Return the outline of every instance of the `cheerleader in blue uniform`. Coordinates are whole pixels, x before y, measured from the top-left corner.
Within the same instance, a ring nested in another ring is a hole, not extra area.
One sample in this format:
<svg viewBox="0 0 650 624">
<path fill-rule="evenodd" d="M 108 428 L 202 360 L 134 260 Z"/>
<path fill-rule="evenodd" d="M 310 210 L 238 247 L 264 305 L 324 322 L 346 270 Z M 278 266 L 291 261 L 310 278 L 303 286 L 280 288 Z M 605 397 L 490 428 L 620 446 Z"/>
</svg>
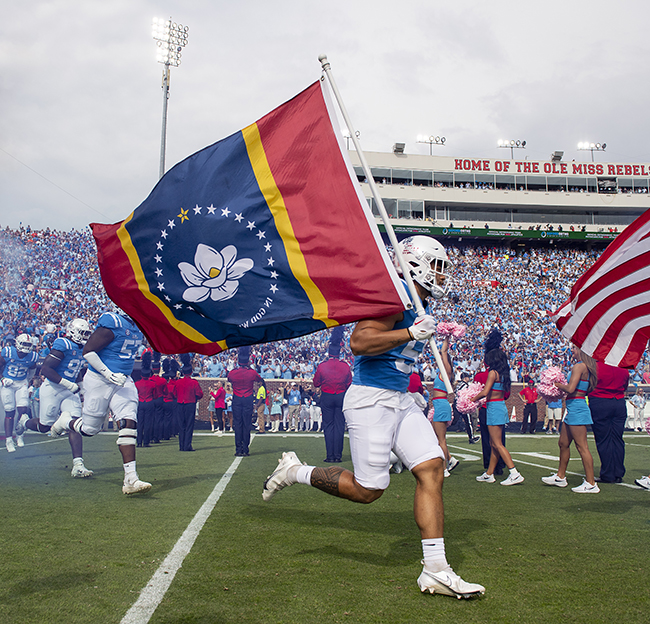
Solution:
<svg viewBox="0 0 650 624">
<path fill-rule="evenodd" d="M 477 481 L 491 483 L 495 481 L 494 472 L 500 456 L 510 471 L 509 476 L 500 483 L 506 486 L 522 483 L 524 479 L 515 466 L 510 454 L 503 443 L 503 430 L 509 419 L 505 401 L 506 396 L 510 393 L 510 369 L 507 356 L 500 348 L 502 336 L 498 329 L 493 329 L 488 336 L 486 344 L 485 366 L 488 371 L 488 376 L 483 390 L 471 399 L 475 403 L 486 396 L 487 424 L 492 452 L 487 470 L 481 475 L 476 477 Z"/>
<path fill-rule="evenodd" d="M 447 398 L 447 390 L 441 375 L 439 373 L 434 380 L 431 404 L 433 408 L 433 415 L 431 419 L 432 425 L 438 439 L 439 444 L 445 456 L 446 466 L 444 472 L 445 477 L 450 476 L 450 471 L 454 469 L 459 463 L 458 459 L 450 455 L 446 442 L 446 435 L 447 429 L 452 419 L 452 412 L 450 404 Z M 448 353 L 449 343 L 449 335 L 444 340 L 440 353 L 445 370 L 450 381 L 454 378 L 452 376 L 453 368 L 452 363 Z"/>
<path fill-rule="evenodd" d="M 567 411 L 559 439 L 560 461 L 557 473 L 541 479 L 545 484 L 560 487 L 566 487 L 568 483 L 566 479 L 566 471 L 570 457 L 570 446 L 573 441 L 581 457 L 585 473 L 585 478 L 580 486 L 571 489 L 578 493 L 599 493 L 599 488 L 595 481 L 594 473 L 593 458 L 589 449 L 587 438 L 587 425 L 592 424 L 591 413 L 586 401 L 586 395 L 594 389 L 597 383 L 597 369 L 595 361 L 574 346 L 572 350 L 573 356 L 577 362 L 572 368 L 567 384 L 555 383 L 556 387 L 568 393 L 566 400 L 566 407 Z"/>
</svg>

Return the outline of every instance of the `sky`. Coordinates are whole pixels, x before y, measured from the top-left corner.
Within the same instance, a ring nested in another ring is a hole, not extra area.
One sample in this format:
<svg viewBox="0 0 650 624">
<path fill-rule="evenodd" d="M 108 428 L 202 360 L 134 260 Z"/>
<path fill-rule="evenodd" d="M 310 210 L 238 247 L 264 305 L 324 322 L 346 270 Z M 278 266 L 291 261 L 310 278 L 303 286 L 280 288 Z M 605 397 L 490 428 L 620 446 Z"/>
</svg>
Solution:
<svg viewBox="0 0 650 624">
<path fill-rule="evenodd" d="M 320 78 L 319 54 L 327 54 L 335 78 L 364 150 L 389 152 L 395 142 L 405 142 L 407 153 L 428 154 L 430 146 L 415 142 L 419 134 L 446 136 L 446 146 L 433 148 L 437 155 L 502 158 L 497 139 L 527 140 L 526 157 L 545 161 L 554 150 L 564 150 L 566 160 L 591 161 L 591 153 L 577 150 L 578 141 L 606 142 L 607 152 L 596 154 L 596 161 L 650 163 L 647 115 L 650 89 L 643 63 L 650 57 L 650 3 L 644 0 L 573 0 L 534 2 L 527 0 L 400 0 L 331 0 L 325 3 L 306 0 L 190 0 L 176 1 L 118 0 L 4 0 L 0 33 L 0 226 L 63 229 L 82 228 L 93 222 L 120 222 L 147 197 L 158 179 L 162 117 L 162 65 L 156 62 L 156 46 L 151 34 L 152 17 L 163 17 L 190 27 L 181 66 L 171 70 L 166 167 L 252 123 Z"/>
</svg>

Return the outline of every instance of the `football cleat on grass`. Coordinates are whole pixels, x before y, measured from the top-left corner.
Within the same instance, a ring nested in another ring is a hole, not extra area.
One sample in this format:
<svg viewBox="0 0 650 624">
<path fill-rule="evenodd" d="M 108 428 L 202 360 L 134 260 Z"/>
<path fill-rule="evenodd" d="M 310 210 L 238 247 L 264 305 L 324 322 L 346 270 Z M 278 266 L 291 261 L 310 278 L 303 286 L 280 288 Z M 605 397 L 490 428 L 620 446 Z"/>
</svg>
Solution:
<svg viewBox="0 0 650 624">
<path fill-rule="evenodd" d="M 15 432 L 17 436 L 22 436 L 25 432 L 26 428 L 26 424 L 30 417 L 26 414 L 22 414 L 20 418 L 15 427 Z"/>
<path fill-rule="evenodd" d="M 456 458 L 452 456 L 451 455 L 449 461 L 447 465 L 447 470 L 450 472 L 459 464 L 459 460 Z"/>
<path fill-rule="evenodd" d="M 141 481 L 138 477 L 133 481 L 125 481 L 122 488 L 122 492 L 127 495 L 146 492 L 150 490 L 153 484 L 147 482 Z"/>
<path fill-rule="evenodd" d="M 71 471 L 71 476 L 74 478 L 84 478 L 91 477 L 94 473 L 93 471 L 86 468 L 83 462 L 74 465 Z"/>
<path fill-rule="evenodd" d="M 6 448 L 7 452 L 12 453 L 16 451 L 16 448 L 14 443 L 13 438 L 9 437 L 10 438 L 6 438 Z"/>
<path fill-rule="evenodd" d="M 444 471 L 443 475 L 445 479 L 446 478 L 449 477 L 451 474 L 447 468 L 445 468 Z"/>
<path fill-rule="evenodd" d="M 650 478 L 647 476 L 642 477 L 642 478 L 635 480 L 635 484 L 645 489 L 646 489 L 650 490 Z"/>
<path fill-rule="evenodd" d="M 555 473 L 547 477 L 542 477 L 541 479 L 545 484 L 564 488 L 568 485 L 566 478 L 559 478 L 556 473 Z"/>
<path fill-rule="evenodd" d="M 16 445 L 21 448 L 25 446 L 23 435 L 17 435 L 16 438 Z"/>
<path fill-rule="evenodd" d="M 439 594 L 468 599 L 474 597 L 481 596 L 485 593 L 485 589 L 482 585 L 466 582 L 449 567 L 442 571 L 438 572 L 432 572 L 423 567 L 422 572 L 417 581 L 420 590 L 424 593 Z"/>
<path fill-rule="evenodd" d="M 594 485 L 589 484 L 586 480 L 583 479 L 583 483 L 579 486 L 572 488 L 572 491 L 578 493 L 599 493 L 600 490 L 596 482 Z"/>
<path fill-rule="evenodd" d="M 267 479 L 264 484 L 263 491 L 263 500 L 268 501 L 278 492 L 284 488 L 293 484 L 295 482 L 290 480 L 288 472 L 291 468 L 303 465 L 294 452 L 284 452 L 278 462 L 278 466 L 272 474 Z"/>
<path fill-rule="evenodd" d="M 485 472 L 481 475 L 476 477 L 477 482 L 495 483 L 495 479 L 494 475 L 490 475 L 486 472 Z"/>
<path fill-rule="evenodd" d="M 517 471 L 517 472 L 511 474 L 504 480 L 500 482 L 501 485 L 508 486 L 522 483 L 524 481 L 524 477 Z"/>
</svg>

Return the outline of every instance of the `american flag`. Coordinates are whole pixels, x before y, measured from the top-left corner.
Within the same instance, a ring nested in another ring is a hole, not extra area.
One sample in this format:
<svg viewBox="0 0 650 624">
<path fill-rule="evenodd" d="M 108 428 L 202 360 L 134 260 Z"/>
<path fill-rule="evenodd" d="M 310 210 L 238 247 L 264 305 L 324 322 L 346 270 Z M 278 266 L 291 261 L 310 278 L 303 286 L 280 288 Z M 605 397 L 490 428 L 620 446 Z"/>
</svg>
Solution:
<svg viewBox="0 0 650 624">
<path fill-rule="evenodd" d="M 561 333 L 584 352 L 597 360 L 617 367 L 632 368 L 637 365 L 650 340 L 650 210 L 648 210 L 625 229 L 608 247 L 596 263 L 578 279 L 571 291 L 571 298 L 551 315 Z"/>
</svg>

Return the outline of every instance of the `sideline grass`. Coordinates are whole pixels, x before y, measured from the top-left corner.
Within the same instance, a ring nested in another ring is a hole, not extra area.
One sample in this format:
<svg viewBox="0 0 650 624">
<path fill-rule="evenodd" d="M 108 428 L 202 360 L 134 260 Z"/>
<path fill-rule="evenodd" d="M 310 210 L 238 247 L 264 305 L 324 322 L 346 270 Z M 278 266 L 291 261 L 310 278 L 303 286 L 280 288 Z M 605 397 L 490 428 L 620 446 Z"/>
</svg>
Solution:
<svg viewBox="0 0 650 624">
<path fill-rule="evenodd" d="M 273 469 L 282 450 L 295 450 L 304 462 L 321 464 L 324 452 L 322 437 L 265 435 L 254 439 L 249 457 L 243 460 L 153 617 L 151 623 L 203 622 L 216 623 L 431 622 L 449 618 L 455 624 L 470 622 L 647 622 L 650 609 L 647 566 L 650 492 L 607 484 L 594 497 L 545 486 L 539 480 L 556 468 L 557 439 L 550 436 L 509 436 L 507 445 L 527 482 L 508 488 L 474 481 L 483 464 L 468 460 L 480 451 L 463 436 L 449 436 L 454 454 L 466 457 L 445 483 L 447 557 L 463 578 L 486 585 L 486 596 L 482 600 L 465 601 L 420 594 L 415 583 L 421 555 L 418 533 L 412 518 L 413 477 L 407 473 L 392 476 L 390 489 L 371 506 L 355 505 L 300 485 L 286 489 L 268 503 L 261 502 L 261 483 Z M 0 582 L 0 617 L 2 622 L 119 622 L 233 460 L 233 438 L 196 435 L 194 453 L 179 453 L 171 443 L 138 452 L 138 473 L 155 484 L 150 493 L 133 499 L 121 495 L 122 474 L 114 437 L 102 436 L 86 441 L 86 464 L 97 472 L 92 479 L 74 480 L 69 474 L 68 442 L 27 435 L 28 447 L 13 454 L 0 453 L 3 482 L 3 528 Z M 648 436 L 627 435 L 627 484 L 650 470 Z M 578 456 L 570 462 L 570 471 L 582 473 Z M 569 476 L 570 485 L 580 484 L 581 477 Z"/>
</svg>

